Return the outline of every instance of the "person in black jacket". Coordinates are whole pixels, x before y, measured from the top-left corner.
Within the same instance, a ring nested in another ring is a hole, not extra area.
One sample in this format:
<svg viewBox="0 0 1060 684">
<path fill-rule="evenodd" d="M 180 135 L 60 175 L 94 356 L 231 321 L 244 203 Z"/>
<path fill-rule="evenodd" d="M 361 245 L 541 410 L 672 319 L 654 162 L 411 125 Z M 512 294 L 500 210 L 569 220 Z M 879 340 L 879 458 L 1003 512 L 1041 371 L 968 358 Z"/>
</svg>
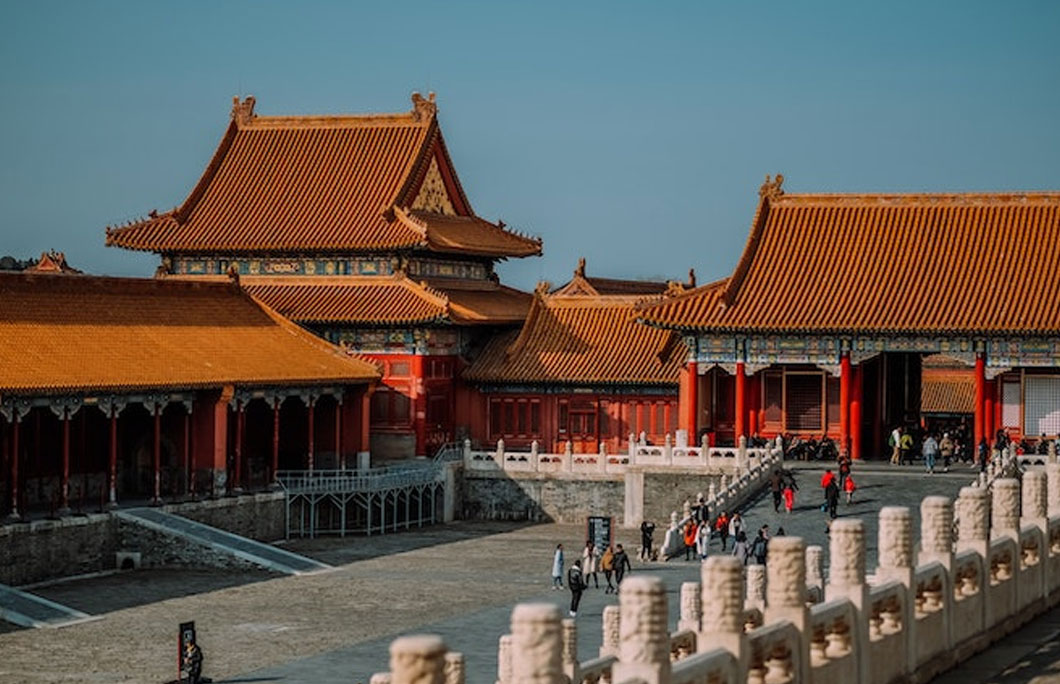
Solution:
<svg viewBox="0 0 1060 684">
<path fill-rule="evenodd" d="M 632 571 L 631 563 L 621 544 L 617 544 L 615 553 L 613 559 L 613 567 L 616 579 L 616 585 L 620 585 L 627 570 Z"/>
<path fill-rule="evenodd" d="M 572 594 L 569 615 L 572 617 L 576 617 L 577 610 L 585 587 L 581 567 L 581 560 L 576 560 L 568 571 L 567 579 L 569 588 Z"/>
<path fill-rule="evenodd" d="M 187 680 L 188 684 L 198 684 L 201 682 L 202 672 L 203 656 L 201 648 L 193 641 L 188 641 L 183 658 L 183 667 L 184 671 L 187 675 Z"/>
<path fill-rule="evenodd" d="M 827 508 L 831 519 L 835 519 L 837 516 L 837 508 L 840 492 L 839 487 L 835 478 L 832 478 L 829 482 L 825 489 L 825 493 Z"/>
<path fill-rule="evenodd" d="M 650 560 L 651 556 L 653 535 L 656 526 L 653 522 L 646 520 L 642 522 L 640 529 L 641 531 L 641 551 L 640 556 L 641 560 Z"/>
</svg>

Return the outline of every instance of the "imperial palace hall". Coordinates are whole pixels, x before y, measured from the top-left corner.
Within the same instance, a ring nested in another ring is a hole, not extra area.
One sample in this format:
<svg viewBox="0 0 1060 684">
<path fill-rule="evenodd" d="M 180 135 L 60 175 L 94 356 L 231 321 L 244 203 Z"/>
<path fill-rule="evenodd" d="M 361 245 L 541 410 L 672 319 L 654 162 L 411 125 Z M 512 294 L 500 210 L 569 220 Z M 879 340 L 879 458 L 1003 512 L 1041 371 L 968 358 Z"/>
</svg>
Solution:
<svg viewBox="0 0 1060 684">
<path fill-rule="evenodd" d="M 685 368 L 696 379 L 681 396 L 682 427 L 692 434 L 710 433 L 721 443 L 750 435 L 830 436 L 855 458 L 874 457 L 888 450 L 887 435 L 896 426 L 917 426 L 922 416 L 921 396 L 930 398 L 932 414 L 969 411 L 970 438 L 976 445 L 1003 429 L 1014 439 L 1058 436 L 1060 426 L 1060 282 L 1039 266 L 1060 251 L 1060 193 L 834 194 L 787 194 L 780 175 L 763 183 L 744 253 L 729 278 L 661 301 L 642 304 L 637 314 L 641 323 L 682 334 L 689 351 Z M 933 357 L 927 375 L 922 370 L 924 357 Z M 923 393 L 924 377 L 935 385 Z"/>
<path fill-rule="evenodd" d="M 50 508 L 54 515 L 122 500 L 160 500 L 198 494 L 208 496 L 267 486 L 278 469 L 297 469 L 353 461 L 368 450 L 367 397 L 380 372 L 372 365 L 301 329 L 249 295 L 235 282 L 189 282 L 80 275 L 66 266 L 61 254 L 53 254 L 37 272 L 0 273 L 0 466 L 3 472 L 3 512 L 14 518 L 29 507 Z"/>
<path fill-rule="evenodd" d="M 497 261 L 541 254 L 542 242 L 475 215 L 460 183 L 441 134 L 434 96 L 412 95 L 413 109 L 406 113 L 332 116 L 258 116 L 254 98 L 236 99 L 220 144 L 195 187 L 179 207 L 106 232 L 108 245 L 160 254 L 159 278 L 210 281 L 238 273 L 242 286 L 254 298 L 320 336 L 380 365 L 383 383 L 371 398 L 371 451 L 379 459 L 431 454 L 442 444 L 465 437 L 471 417 L 462 413 L 460 377 L 470 355 L 496 334 L 521 325 L 530 305 L 530 294 L 502 285 L 493 269 Z"/>
</svg>

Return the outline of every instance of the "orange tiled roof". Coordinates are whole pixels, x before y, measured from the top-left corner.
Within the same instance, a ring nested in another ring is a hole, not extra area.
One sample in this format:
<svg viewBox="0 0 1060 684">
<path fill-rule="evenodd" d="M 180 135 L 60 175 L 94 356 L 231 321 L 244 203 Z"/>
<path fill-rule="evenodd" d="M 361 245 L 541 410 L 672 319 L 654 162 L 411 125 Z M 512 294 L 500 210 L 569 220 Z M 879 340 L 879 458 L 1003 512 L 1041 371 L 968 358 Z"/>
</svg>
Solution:
<svg viewBox="0 0 1060 684">
<path fill-rule="evenodd" d="M 428 282 L 416 282 L 400 273 L 389 277 L 378 276 L 241 276 L 240 281 L 247 292 L 284 316 L 300 323 L 345 323 L 367 325 L 403 325 L 446 322 L 459 324 L 510 323 L 524 320 L 529 303 L 529 295 L 488 281 L 469 281 L 438 279 Z"/>
<path fill-rule="evenodd" d="M 924 368 L 921 383 L 921 413 L 965 413 L 969 414 L 974 413 L 975 386 L 973 369 L 962 370 L 950 369 L 932 369 Z"/>
<path fill-rule="evenodd" d="M 352 357 L 258 304 L 232 283 L 188 282 L 86 276 L 12 273 L 0 275 L 0 393 L 56 393 L 72 391 L 123 391 L 158 388 L 193 388 L 241 385 L 367 383 L 380 377 L 373 365 Z"/>
<path fill-rule="evenodd" d="M 637 324 L 634 317 L 634 307 L 639 298 L 629 296 L 549 295 L 539 293 L 534 299 L 522 331 L 492 338 L 480 356 L 463 374 L 466 379 L 482 382 L 535 384 L 544 383 L 630 385 L 676 385 L 688 350 L 675 334 Z"/>
<path fill-rule="evenodd" d="M 722 292 L 708 286 L 639 312 L 645 323 L 686 330 L 918 334 L 965 333 L 1015 333 L 1054 334 L 1060 332 L 1060 279 L 1039 276 L 1035 268 L 1043 256 L 1060 252 L 1060 193 L 874 194 L 786 194 L 767 179 L 744 254 Z"/>
<path fill-rule="evenodd" d="M 634 280 L 615 279 L 594 277 L 586 275 L 586 259 L 581 257 L 570 281 L 555 290 L 554 295 L 588 295 L 592 296 L 601 295 L 663 295 L 670 287 L 669 281 Z M 694 285 L 694 271 L 690 271 L 690 283 Z"/>
<path fill-rule="evenodd" d="M 56 273 L 79 274 L 83 272 L 70 266 L 67 261 L 64 253 L 52 250 L 48 252 L 43 252 L 37 263 L 24 269 L 24 272 L 31 273 Z"/>
<path fill-rule="evenodd" d="M 201 179 L 180 207 L 129 225 L 107 230 L 106 244 L 130 249 L 170 253 L 213 253 L 420 249 L 501 257 L 541 254 L 541 243 L 475 217 L 451 165 L 437 121 L 435 103 L 414 93 L 412 113 L 354 116 L 263 117 L 253 113 L 254 98 L 235 103 L 231 122 Z M 431 168 L 445 178 L 447 199 L 458 216 L 448 220 L 427 214 L 410 218 L 400 209 L 411 204 Z"/>
</svg>

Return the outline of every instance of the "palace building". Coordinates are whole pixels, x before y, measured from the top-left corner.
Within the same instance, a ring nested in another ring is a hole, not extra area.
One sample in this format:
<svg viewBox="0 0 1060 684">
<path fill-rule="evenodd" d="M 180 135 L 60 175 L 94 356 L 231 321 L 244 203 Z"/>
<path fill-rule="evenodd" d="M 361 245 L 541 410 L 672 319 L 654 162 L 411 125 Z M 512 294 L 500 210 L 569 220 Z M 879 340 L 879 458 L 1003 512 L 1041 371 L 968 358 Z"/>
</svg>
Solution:
<svg viewBox="0 0 1060 684">
<path fill-rule="evenodd" d="M 107 245 L 159 253 L 161 278 L 216 279 L 235 272 L 249 295 L 320 336 L 380 365 L 383 383 L 371 399 L 372 452 L 380 458 L 431 454 L 437 446 L 458 438 L 457 425 L 469 423 L 469 417 L 458 415 L 457 387 L 469 351 L 525 320 L 532 296 L 500 284 L 493 267 L 498 260 L 541 255 L 542 242 L 475 215 L 459 181 L 440 130 L 434 98 L 413 94 L 413 109 L 408 113 L 347 116 L 258 116 L 253 98 L 235 99 L 229 125 L 197 185 L 179 207 L 132 224 L 107 230 Z"/>
<path fill-rule="evenodd" d="M 940 384 L 947 377 L 958 391 L 965 376 L 957 369 L 922 372 L 923 356 L 942 354 L 961 363 L 971 375 L 973 436 L 975 444 L 1004 428 L 1012 437 L 1057 436 L 1060 426 L 1060 281 L 1038 268 L 1043 259 L 1060 252 L 1060 193 L 846 194 L 787 194 L 779 176 L 763 184 L 744 252 L 731 277 L 660 302 L 642 304 L 637 315 L 642 323 L 682 334 L 690 350 L 685 368 L 696 380 L 682 396 L 682 426 L 693 434 L 709 433 L 723 443 L 749 435 L 831 436 L 855 458 L 876 456 L 887 449 L 887 435 L 894 426 L 920 422 L 923 381 Z M 967 406 L 953 395 L 946 406 Z"/>
<path fill-rule="evenodd" d="M 52 265 L 29 272 L 0 273 L 0 457 L 6 513 L 15 519 L 33 505 L 62 515 L 74 507 L 91 510 L 101 503 L 239 492 L 245 487 L 261 488 L 273 482 L 277 470 L 355 463 L 368 452 L 367 397 L 380 372 L 372 365 L 307 332 L 253 299 L 234 282 L 190 282 L 77 275 L 59 258 L 49 258 Z"/>
</svg>

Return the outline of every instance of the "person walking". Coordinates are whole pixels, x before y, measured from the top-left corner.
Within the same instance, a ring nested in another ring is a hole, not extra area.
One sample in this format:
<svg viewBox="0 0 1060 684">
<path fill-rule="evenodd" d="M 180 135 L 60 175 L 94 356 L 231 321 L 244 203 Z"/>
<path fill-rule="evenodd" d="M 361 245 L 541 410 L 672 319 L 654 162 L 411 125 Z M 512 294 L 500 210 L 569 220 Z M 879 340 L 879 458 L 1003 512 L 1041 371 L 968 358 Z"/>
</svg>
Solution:
<svg viewBox="0 0 1060 684">
<path fill-rule="evenodd" d="M 696 545 L 698 554 L 701 561 L 706 559 L 708 552 L 708 548 L 710 537 L 710 527 L 709 522 L 705 521 L 697 527 Z"/>
<path fill-rule="evenodd" d="M 950 437 L 949 433 L 943 433 L 942 439 L 939 443 L 939 451 L 942 458 L 943 472 L 948 472 L 950 464 L 954 458 L 955 450 L 955 446 L 954 442 Z"/>
<path fill-rule="evenodd" d="M 618 544 L 613 559 L 613 569 L 615 573 L 616 585 L 620 586 L 627 570 L 631 573 L 632 567 L 629 559 L 623 548 L 622 544 Z"/>
<path fill-rule="evenodd" d="M 600 561 L 600 567 L 604 574 L 607 585 L 606 593 L 615 593 L 616 589 L 612 582 L 614 551 L 610 545 L 602 555 Z"/>
<path fill-rule="evenodd" d="M 913 439 L 911 434 L 907 432 L 903 432 L 900 442 L 900 461 L 901 465 L 912 465 L 912 459 Z"/>
<path fill-rule="evenodd" d="M 838 465 L 839 486 L 842 489 L 846 478 L 850 475 L 852 463 L 850 457 L 845 452 L 839 456 Z"/>
<path fill-rule="evenodd" d="M 726 512 L 722 510 L 715 522 L 715 529 L 718 533 L 721 539 L 723 553 L 726 549 L 726 545 L 729 534 L 729 519 Z"/>
<path fill-rule="evenodd" d="M 982 437 L 977 447 L 977 454 L 980 471 L 984 472 L 987 470 L 989 462 L 989 446 L 985 437 Z"/>
<path fill-rule="evenodd" d="M 562 544 L 557 544 L 552 565 L 552 576 L 553 584 L 552 588 L 555 590 L 562 590 L 563 586 L 563 579 L 564 557 Z"/>
<path fill-rule="evenodd" d="M 843 488 L 846 494 L 846 502 L 848 505 L 852 504 L 852 500 L 853 494 L 856 489 L 856 485 L 852 477 L 848 476 L 845 482 Z"/>
<path fill-rule="evenodd" d="M 576 616 L 581 597 L 585 587 L 581 566 L 581 560 L 575 560 L 567 575 L 568 587 L 571 592 L 571 600 L 569 614 L 572 618 Z"/>
<path fill-rule="evenodd" d="M 784 506 L 786 511 L 789 515 L 792 513 L 794 502 L 794 491 L 790 485 L 784 488 L 783 493 Z"/>
<path fill-rule="evenodd" d="M 183 655 L 182 668 L 187 677 L 188 684 L 198 684 L 202 681 L 203 655 L 201 648 L 193 641 L 188 641 Z"/>
<path fill-rule="evenodd" d="M 586 544 L 583 554 L 582 561 L 583 575 L 585 588 L 588 588 L 588 578 L 594 579 L 594 588 L 599 588 L 598 573 L 598 569 L 600 554 L 594 543 L 590 540 Z"/>
<path fill-rule="evenodd" d="M 778 514 L 782 496 L 782 480 L 780 472 L 778 468 L 774 468 L 770 476 L 770 483 L 773 499 L 774 511 Z"/>
<path fill-rule="evenodd" d="M 824 502 L 821 507 L 822 512 L 823 511 L 827 510 L 828 500 L 828 487 L 835 484 L 835 476 L 831 469 L 826 469 L 825 473 L 822 476 L 820 484 L 824 495 Z"/>
<path fill-rule="evenodd" d="M 743 523 L 742 516 L 738 513 L 734 513 L 732 517 L 729 521 L 729 536 L 735 539 L 738 534 L 743 528 Z"/>
<path fill-rule="evenodd" d="M 926 471 L 930 474 L 934 474 L 936 462 L 939 451 L 939 445 L 932 434 L 929 433 L 922 444 L 922 456 L 925 462 Z"/>
<path fill-rule="evenodd" d="M 685 547 L 685 560 L 688 561 L 695 551 L 696 540 L 697 536 L 697 527 L 694 521 L 689 520 L 684 527 L 683 536 L 683 540 Z"/>
<path fill-rule="evenodd" d="M 749 550 L 746 535 L 742 530 L 735 536 L 731 555 L 738 559 L 742 564 L 746 565 L 749 557 Z"/>
<path fill-rule="evenodd" d="M 650 560 L 652 555 L 653 534 L 656 526 L 653 522 L 646 520 L 641 523 L 640 529 L 641 533 L 641 541 L 640 560 Z"/>
<path fill-rule="evenodd" d="M 837 516 L 837 508 L 839 496 L 839 488 L 835 479 L 833 478 L 826 487 L 825 491 L 826 503 L 830 518 L 834 520 Z"/>
<path fill-rule="evenodd" d="M 891 459 L 890 461 L 891 465 L 897 465 L 900 463 L 901 449 L 902 427 L 897 425 L 891 433 L 888 440 L 888 444 L 892 448 Z"/>
<path fill-rule="evenodd" d="M 758 531 L 756 537 L 751 546 L 749 552 L 758 565 L 766 565 L 767 553 L 769 536 L 768 531 L 768 525 L 763 525 Z"/>
</svg>

